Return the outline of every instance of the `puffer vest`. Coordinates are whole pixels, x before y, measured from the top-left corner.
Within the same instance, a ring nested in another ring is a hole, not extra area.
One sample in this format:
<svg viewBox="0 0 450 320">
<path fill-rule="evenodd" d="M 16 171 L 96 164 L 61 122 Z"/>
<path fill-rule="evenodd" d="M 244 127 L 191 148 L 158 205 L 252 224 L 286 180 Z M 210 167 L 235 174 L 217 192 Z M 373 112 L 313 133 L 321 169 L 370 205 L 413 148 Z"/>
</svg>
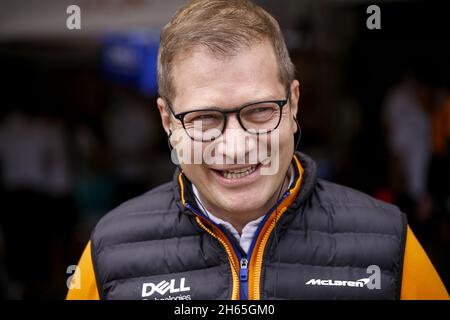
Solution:
<svg viewBox="0 0 450 320">
<path fill-rule="evenodd" d="M 399 299 L 400 295 L 407 222 L 405 216 L 397 207 L 377 200 L 358 191 L 317 178 L 315 162 L 305 154 L 297 153 L 293 159 L 296 178 L 294 184 L 265 216 L 258 228 L 247 255 L 240 247 L 238 243 L 227 230 L 209 220 L 195 204 L 191 184 L 182 172 L 176 171 L 172 183 L 165 184 L 121 205 L 102 218 L 91 235 L 92 257 L 99 295 L 103 299 L 352 299 Z"/>
</svg>

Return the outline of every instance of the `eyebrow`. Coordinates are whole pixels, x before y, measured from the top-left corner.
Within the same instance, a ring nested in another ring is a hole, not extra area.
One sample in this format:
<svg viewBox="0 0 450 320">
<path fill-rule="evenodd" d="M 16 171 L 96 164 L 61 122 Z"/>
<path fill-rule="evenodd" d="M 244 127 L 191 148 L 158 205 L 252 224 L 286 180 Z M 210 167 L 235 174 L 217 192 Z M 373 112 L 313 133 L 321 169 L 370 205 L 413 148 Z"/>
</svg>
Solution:
<svg viewBox="0 0 450 320">
<path fill-rule="evenodd" d="M 284 100 L 288 97 L 287 96 L 286 94 L 282 99 L 278 96 L 273 95 L 269 95 L 264 97 L 246 102 L 242 104 L 236 105 L 232 108 L 239 108 L 239 107 L 251 104 L 256 103 L 267 101 L 277 101 Z M 217 110 L 227 110 L 223 107 L 221 107 L 217 105 L 206 105 L 204 106 L 197 106 L 195 107 L 191 110 L 186 111 L 186 112 L 190 111 L 203 110 L 210 110 L 208 109 Z"/>
</svg>

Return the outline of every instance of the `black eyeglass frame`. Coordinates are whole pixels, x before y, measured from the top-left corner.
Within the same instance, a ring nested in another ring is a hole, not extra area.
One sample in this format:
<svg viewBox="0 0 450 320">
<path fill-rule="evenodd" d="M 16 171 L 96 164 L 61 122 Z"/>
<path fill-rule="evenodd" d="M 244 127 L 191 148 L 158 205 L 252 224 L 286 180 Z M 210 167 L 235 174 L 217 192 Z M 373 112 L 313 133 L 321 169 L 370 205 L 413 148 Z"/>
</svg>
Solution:
<svg viewBox="0 0 450 320">
<path fill-rule="evenodd" d="M 282 100 L 267 100 L 255 102 L 247 103 L 243 105 L 233 109 L 224 111 L 218 108 L 212 108 L 200 109 L 192 110 L 175 114 L 171 105 L 170 101 L 166 98 L 162 97 L 166 102 L 169 110 L 174 117 L 181 122 L 184 129 L 187 135 L 194 141 L 209 142 L 213 141 L 221 136 L 225 130 L 227 123 L 228 118 L 227 115 L 232 113 L 236 113 L 238 121 L 241 127 L 247 132 L 257 135 L 264 134 L 268 134 L 277 129 L 281 123 L 282 113 L 284 107 L 288 102 L 290 98 L 290 92 L 288 89 L 287 97 Z M 241 110 L 249 106 L 252 106 L 266 103 L 273 103 L 277 104 L 280 109 L 280 115 L 276 126 L 272 129 L 266 132 L 252 132 L 247 129 L 243 124 L 240 115 Z M 198 140 L 191 136 L 185 126 L 184 119 L 186 115 L 195 112 L 202 112 L 204 111 L 209 111 L 220 112 L 223 116 L 223 124 L 220 135 L 211 139 L 207 140 L 202 139 Z"/>
</svg>

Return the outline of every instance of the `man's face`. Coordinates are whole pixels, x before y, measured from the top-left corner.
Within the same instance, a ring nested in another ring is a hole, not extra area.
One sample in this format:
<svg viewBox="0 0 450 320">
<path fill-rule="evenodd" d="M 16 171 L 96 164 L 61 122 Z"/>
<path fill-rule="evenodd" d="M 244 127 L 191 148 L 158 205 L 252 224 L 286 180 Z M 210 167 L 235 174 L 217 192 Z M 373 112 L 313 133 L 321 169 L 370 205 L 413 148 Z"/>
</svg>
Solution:
<svg viewBox="0 0 450 320">
<path fill-rule="evenodd" d="M 221 153 L 225 163 L 213 164 L 193 164 L 181 163 L 184 174 L 198 189 L 204 202 L 212 209 L 216 209 L 235 214 L 265 210 L 272 205 L 291 162 L 294 145 L 293 135 L 297 129 L 293 118 L 296 114 L 299 95 L 299 84 L 295 80 L 290 87 L 291 97 L 287 104 L 282 109 L 281 121 L 272 139 L 266 139 L 264 143 L 271 145 L 275 144 L 275 148 L 268 146 L 270 163 L 259 163 L 250 166 L 248 153 L 253 152 L 260 139 L 265 139 L 267 135 L 250 135 L 242 129 L 235 114 L 229 114 L 226 128 L 221 137 L 213 142 L 194 142 L 202 150 L 213 147 L 213 153 Z M 278 67 L 273 48 L 267 40 L 226 59 L 217 58 L 204 48 L 198 47 L 188 54 L 175 60 L 173 68 L 173 77 L 177 95 L 170 103 L 175 114 L 192 110 L 202 109 L 214 106 L 223 110 L 229 110 L 251 102 L 270 100 L 284 100 L 287 95 L 286 88 L 279 82 Z M 185 138 L 182 143 L 194 143 L 186 135 L 180 122 L 168 113 L 164 99 L 158 99 L 158 104 L 166 132 L 181 130 Z M 230 146 L 231 137 L 238 139 L 247 137 L 246 143 Z M 264 166 L 276 166 L 277 170 L 269 174 L 262 174 Z M 244 156 L 246 163 L 237 162 L 237 158 Z M 279 141 L 272 141 L 275 137 Z"/>
</svg>

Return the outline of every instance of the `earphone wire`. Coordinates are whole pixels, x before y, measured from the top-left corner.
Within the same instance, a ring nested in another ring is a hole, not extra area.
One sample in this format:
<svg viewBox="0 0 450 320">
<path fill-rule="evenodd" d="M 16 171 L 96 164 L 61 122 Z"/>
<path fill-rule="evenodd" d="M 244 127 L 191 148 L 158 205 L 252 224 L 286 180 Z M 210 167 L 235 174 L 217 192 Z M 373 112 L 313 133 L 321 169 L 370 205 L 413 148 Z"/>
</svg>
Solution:
<svg viewBox="0 0 450 320">
<path fill-rule="evenodd" d="M 279 267 L 281 259 L 281 257 L 279 249 L 278 224 L 278 207 L 277 210 L 275 218 L 275 228 L 274 233 L 276 244 L 276 248 L 278 252 L 278 257 L 276 271 L 275 279 L 274 292 L 274 299 L 276 299 L 277 294 L 277 288 L 279 271 Z M 295 116 L 293 117 L 297 125 L 298 131 L 298 136 L 294 149 L 293 153 L 293 157 L 295 156 L 295 152 L 297 151 L 301 138 L 301 128 L 298 121 L 296 117 Z M 289 184 L 288 188 L 292 187 Z M 279 194 L 278 198 L 279 198 L 281 196 Z M 280 200 L 279 199 L 276 201 L 278 202 Z M 284 184 L 284 179 L 283 182 Z"/>
<path fill-rule="evenodd" d="M 279 211 L 279 207 L 278 205 L 276 209 L 275 220 L 275 228 L 274 233 L 276 245 L 276 249 L 279 250 L 278 249 L 279 243 L 277 227 L 278 225 Z M 278 261 L 276 271 L 276 276 L 274 290 L 274 298 L 276 298 L 277 285 L 278 281 L 278 271 L 280 259 L 280 254 L 278 250 L 278 252 Z M 282 193 L 283 189 L 283 186 L 288 175 L 289 174 L 286 174 L 281 184 L 280 190 L 278 194 L 276 203 L 278 203 L 281 198 Z M 289 168 L 288 171 L 289 173 Z"/>
<path fill-rule="evenodd" d="M 173 149 L 172 145 L 171 144 L 170 139 L 172 135 L 172 132 L 169 128 L 169 133 L 167 137 L 167 141 L 170 152 L 172 153 Z"/>
</svg>

